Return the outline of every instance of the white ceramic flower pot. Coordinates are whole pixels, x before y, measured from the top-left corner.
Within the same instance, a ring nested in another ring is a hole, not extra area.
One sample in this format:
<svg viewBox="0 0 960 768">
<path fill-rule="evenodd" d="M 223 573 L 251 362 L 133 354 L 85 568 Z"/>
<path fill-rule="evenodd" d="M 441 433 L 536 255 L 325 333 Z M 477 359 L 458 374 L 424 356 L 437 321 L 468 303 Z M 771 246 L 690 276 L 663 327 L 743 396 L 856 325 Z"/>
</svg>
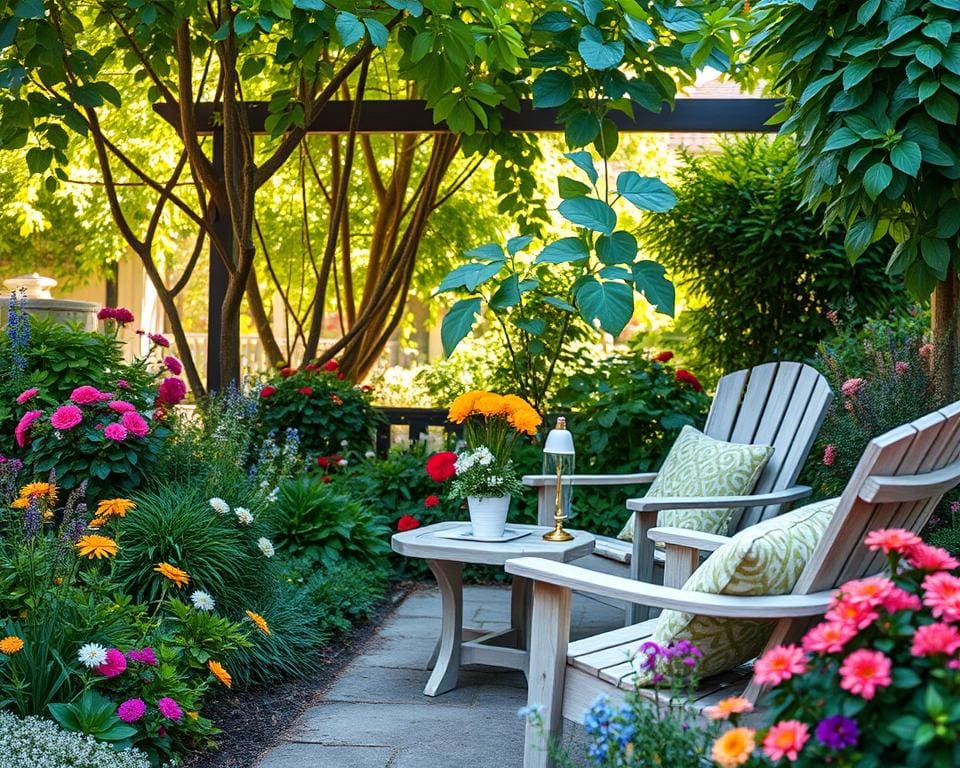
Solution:
<svg viewBox="0 0 960 768">
<path fill-rule="evenodd" d="M 468 497 L 467 499 L 473 535 L 479 539 L 495 539 L 503 536 L 511 499 L 510 493 L 499 497 Z"/>
</svg>

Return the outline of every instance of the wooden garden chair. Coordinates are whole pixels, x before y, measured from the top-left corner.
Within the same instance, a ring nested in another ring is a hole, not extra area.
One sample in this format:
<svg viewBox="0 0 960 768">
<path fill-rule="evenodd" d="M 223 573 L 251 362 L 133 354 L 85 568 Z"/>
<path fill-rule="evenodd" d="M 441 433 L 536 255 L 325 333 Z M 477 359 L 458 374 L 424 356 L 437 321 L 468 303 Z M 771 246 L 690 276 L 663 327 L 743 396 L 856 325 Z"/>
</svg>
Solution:
<svg viewBox="0 0 960 768">
<path fill-rule="evenodd" d="M 508 560 L 505 571 L 534 581 L 532 628 L 528 677 L 530 706 L 542 706 L 544 731 L 527 724 L 524 768 L 543 768 L 550 764 L 543 740 L 559 735 L 563 717 L 578 721 L 600 693 L 606 693 L 617 703 L 632 686 L 634 666 L 627 659 L 652 635 L 656 619 L 569 643 L 571 590 L 705 616 L 770 620 L 774 622 L 766 650 L 782 643 L 797 642 L 814 618 L 824 613 L 835 589 L 846 581 L 880 573 L 886 563 L 882 554 L 869 551 L 861 544 L 868 531 L 896 526 L 919 533 L 944 494 L 960 482 L 960 406 L 960 401 L 873 439 L 866 448 L 823 535 L 790 594 L 775 596 L 733 596 L 703 593 L 677 589 L 695 569 L 700 550 L 715 551 L 729 538 L 682 529 L 649 530 L 649 537 L 666 542 L 665 587 L 535 558 Z M 746 685 L 750 674 L 744 667 L 706 680 L 696 695 L 695 705 L 698 709 L 740 692 L 755 701 L 760 691 L 755 684 Z"/>
<path fill-rule="evenodd" d="M 663 554 L 647 534 L 655 527 L 659 511 L 694 508 L 718 508 L 743 509 L 738 519 L 732 519 L 729 532 L 733 533 L 788 510 L 794 502 L 809 495 L 812 489 L 795 483 L 834 396 L 825 378 L 809 365 L 792 362 L 773 362 L 728 374 L 720 379 L 703 432 L 711 438 L 728 442 L 769 445 L 774 449 L 759 478 L 751 495 L 702 498 L 647 497 L 626 500 L 626 509 L 635 513 L 633 543 L 606 536 L 598 536 L 594 555 L 580 564 L 591 569 L 648 582 L 661 581 L 657 572 L 662 570 Z M 538 525 L 552 526 L 556 481 L 553 475 L 532 475 L 523 477 L 524 484 L 538 489 Z M 614 475 L 575 475 L 570 479 L 574 486 L 620 486 L 652 483 L 657 472 Z M 644 606 L 629 606 L 626 621 L 632 623 L 646 617 L 649 609 Z"/>
</svg>

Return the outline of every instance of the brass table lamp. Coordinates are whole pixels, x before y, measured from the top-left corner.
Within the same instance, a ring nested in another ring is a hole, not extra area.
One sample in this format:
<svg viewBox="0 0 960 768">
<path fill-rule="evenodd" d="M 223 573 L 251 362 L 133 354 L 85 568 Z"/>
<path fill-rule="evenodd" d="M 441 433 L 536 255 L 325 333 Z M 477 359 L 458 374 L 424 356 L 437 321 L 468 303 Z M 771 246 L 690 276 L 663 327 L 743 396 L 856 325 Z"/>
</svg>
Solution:
<svg viewBox="0 0 960 768">
<path fill-rule="evenodd" d="M 563 529 L 563 521 L 569 517 L 572 486 L 570 478 L 574 472 L 575 458 L 575 450 L 571 433 L 566 428 L 566 418 L 558 417 L 555 428 L 548 433 L 543 450 L 543 473 L 554 475 L 556 480 L 554 514 L 554 529 L 543 535 L 543 540 L 557 542 L 571 541 L 574 537 Z"/>
</svg>

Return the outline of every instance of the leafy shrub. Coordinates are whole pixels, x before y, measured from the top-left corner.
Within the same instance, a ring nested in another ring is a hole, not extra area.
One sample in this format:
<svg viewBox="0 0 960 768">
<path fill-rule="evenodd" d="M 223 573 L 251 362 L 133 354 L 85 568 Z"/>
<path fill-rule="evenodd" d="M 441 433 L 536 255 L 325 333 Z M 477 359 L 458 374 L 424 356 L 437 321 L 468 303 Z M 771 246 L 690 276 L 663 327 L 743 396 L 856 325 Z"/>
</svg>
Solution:
<svg viewBox="0 0 960 768">
<path fill-rule="evenodd" d="M 355 494 L 347 494 L 327 483 L 315 474 L 303 474 L 298 477 L 285 480 L 280 484 L 277 499 L 271 510 L 271 519 L 277 530 L 277 540 L 293 557 L 307 555 L 329 568 L 344 558 L 376 562 L 389 551 L 389 530 L 376 510 L 382 508 L 379 504 L 365 503 L 358 500 Z"/>
<path fill-rule="evenodd" d="M 646 216 L 640 235 L 689 293 L 695 305 L 680 316 L 678 326 L 689 337 L 684 352 L 704 371 L 716 373 L 744 368 L 773 359 L 803 359 L 813 353 L 819 341 L 831 332 L 826 312 L 852 300 L 857 312 L 850 320 L 875 317 L 906 305 L 906 294 L 884 271 L 891 249 L 881 243 L 870 247 L 852 267 L 844 252 L 844 231 L 837 224 L 822 232 L 823 215 L 809 213 L 801 206 L 802 188 L 796 180 L 796 146 L 789 140 L 751 136 L 722 139 L 718 153 L 698 154 L 683 152 L 678 175 L 676 207 L 665 213 Z"/>
<path fill-rule="evenodd" d="M 315 573 L 306 580 L 303 590 L 313 604 L 319 608 L 321 616 L 319 627 L 321 634 L 328 636 L 346 633 L 356 624 L 371 618 L 386 593 L 388 584 L 387 576 L 388 572 L 384 567 L 371 567 L 365 564 L 344 561 L 328 569 Z"/>
<path fill-rule="evenodd" d="M 74 768 L 151 768 L 151 763 L 145 754 L 135 749 L 116 751 L 109 745 L 97 742 L 93 737 L 61 730 L 53 721 L 32 717 L 22 719 L 0 709 L 0 754 L 16 757 L 17 764 L 34 768 L 61 768 L 68 765 Z"/>
<path fill-rule="evenodd" d="M 300 430 L 303 449 L 310 454 L 325 455 L 341 452 L 346 448 L 362 453 L 372 446 L 374 433 L 380 417 L 371 404 L 372 399 L 369 388 L 355 386 L 337 373 L 335 360 L 323 368 L 311 364 L 298 371 L 287 367 L 259 390 L 261 429 L 263 433 L 280 432 L 292 426 Z"/>
</svg>

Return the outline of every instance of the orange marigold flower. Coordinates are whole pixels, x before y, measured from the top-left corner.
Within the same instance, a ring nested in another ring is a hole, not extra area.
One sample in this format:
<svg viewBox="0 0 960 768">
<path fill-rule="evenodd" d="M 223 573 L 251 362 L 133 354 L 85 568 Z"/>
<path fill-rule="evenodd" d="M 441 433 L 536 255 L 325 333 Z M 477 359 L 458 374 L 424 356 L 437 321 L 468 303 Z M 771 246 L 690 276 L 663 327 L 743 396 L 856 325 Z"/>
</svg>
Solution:
<svg viewBox="0 0 960 768">
<path fill-rule="evenodd" d="M 208 667 L 211 673 L 224 685 L 228 688 L 232 688 L 232 678 L 228 671 L 218 662 L 213 660 L 208 660 Z"/>
<path fill-rule="evenodd" d="M 501 415 L 505 415 L 505 405 L 503 396 L 493 393 L 486 393 L 477 399 L 474 405 L 474 410 L 478 413 L 486 417 L 491 417 Z"/>
<path fill-rule="evenodd" d="M 183 587 L 188 585 L 191 577 L 185 571 L 165 562 L 159 562 L 153 570 L 159 573 L 172 582 L 178 587 Z"/>
<path fill-rule="evenodd" d="M 531 407 L 527 406 L 526 408 L 516 410 L 508 416 L 508 423 L 519 432 L 532 436 L 536 434 L 538 428 L 542 423 L 542 417 Z"/>
<path fill-rule="evenodd" d="M 24 647 L 24 642 L 19 636 L 5 636 L 0 642 L 0 653 L 7 655 L 12 655 L 21 651 Z"/>
<path fill-rule="evenodd" d="M 735 768 L 745 763 L 750 757 L 755 747 L 755 731 L 749 728 L 739 727 L 727 731 L 714 742 L 711 752 L 712 759 L 722 768 Z"/>
<path fill-rule="evenodd" d="M 28 507 L 30 503 L 30 499 L 26 497 L 22 497 L 15 500 L 10 504 L 11 508 L 18 509 L 24 509 Z"/>
<path fill-rule="evenodd" d="M 102 526 L 106 524 L 107 520 L 101 517 L 95 517 L 89 521 L 88 526 L 90 528 L 97 528 Z"/>
<path fill-rule="evenodd" d="M 132 500 L 124 498 L 115 498 L 102 500 L 98 504 L 96 514 L 97 518 L 125 517 L 126 513 L 137 505 Z"/>
<path fill-rule="evenodd" d="M 82 536 L 75 545 L 80 556 L 86 557 L 92 559 L 108 558 L 116 555 L 118 550 L 117 544 L 112 538 L 98 535 L 91 535 Z"/>
<path fill-rule="evenodd" d="M 37 482 L 27 484 L 20 489 L 20 496 L 23 498 L 30 498 L 47 497 L 50 501 L 55 501 L 57 497 L 57 490 L 56 485 L 48 482 Z"/>
<path fill-rule="evenodd" d="M 474 413 L 474 407 L 478 398 L 487 394 L 486 391 L 469 391 L 457 397 L 450 406 L 448 413 L 448 420 L 455 423 L 461 423 Z"/>
<path fill-rule="evenodd" d="M 262 616 L 247 609 L 245 613 L 251 620 L 264 634 L 269 635 L 271 634 L 268 624 Z"/>
<path fill-rule="evenodd" d="M 745 698 L 741 697 L 729 697 L 720 701 L 716 705 L 704 708 L 703 712 L 709 719 L 728 719 L 731 715 L 747 713 L 753 711 L 753 706 L 751 702 Z"/>
</svg>

